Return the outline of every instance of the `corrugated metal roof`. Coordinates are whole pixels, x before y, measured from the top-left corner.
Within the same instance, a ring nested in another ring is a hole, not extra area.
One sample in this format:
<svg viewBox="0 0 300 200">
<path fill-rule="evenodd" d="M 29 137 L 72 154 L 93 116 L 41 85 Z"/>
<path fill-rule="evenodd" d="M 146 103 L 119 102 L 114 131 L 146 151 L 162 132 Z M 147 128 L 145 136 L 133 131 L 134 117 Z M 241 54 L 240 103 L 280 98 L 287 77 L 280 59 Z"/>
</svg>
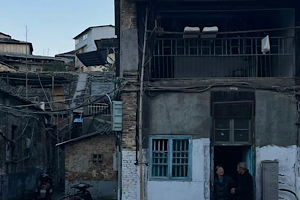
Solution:
<svg viewBox="0 0 300 200">
<path fill-rule="evenodd" d="M 0 32 L 0 34 L 11 38 L 11 36 L 2 32 Z"/>
<path fill-rule="evenodd" d="M 112 28 L 116 27 L 112 25 L 103 25 L 101 26 L 93 26 L 89 27 L 79 34 L 72 39 L 74 39 L 78 38 L 80 36 L 84 33 L 90 30 L 91 29 L 95 28 L 108 27 L 114 27 Z"/>
<path fill-rule="evenodd" d="M 45 56 L 31 55 L 29 54 L 25 55 L 27 54 L 14 53 L 10 53 L 0 52 L 0 55 L 10 57 L 22 58 L 33 59 L 48 60 L 63 61 L 61 62 L 68 61 L 68 59 L 59 57 L 53 57 Z"/>
<path fill-rule="evenodd" d="M 97 66 L 106 64 L 107 51 L 105 50 L 99 50 L 95 51 L 89 52 L 78 54 L 76 54 L 78 58 L 84 65 L 88 67 L 89 66 Z"/>
</svg>

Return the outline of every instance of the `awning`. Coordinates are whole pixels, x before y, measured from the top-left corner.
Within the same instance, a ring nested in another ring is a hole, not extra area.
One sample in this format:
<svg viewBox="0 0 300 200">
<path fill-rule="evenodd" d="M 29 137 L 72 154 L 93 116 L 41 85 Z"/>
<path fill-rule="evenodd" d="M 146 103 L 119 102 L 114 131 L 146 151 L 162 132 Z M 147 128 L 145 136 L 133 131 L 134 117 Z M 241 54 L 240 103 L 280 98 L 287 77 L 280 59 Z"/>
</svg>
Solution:
<svg viewBox="0 0 300 200">
<path fill-rule="evenodd" d="M 106 50 L 98 50 L 96 51 L 88 52 L 84 53 L 76 54 L 78 58 L 84 65 L 88 67 L 89 66 L 95 66 L 102 65 L 106 64 L 107 52 Z"/>
</svg>

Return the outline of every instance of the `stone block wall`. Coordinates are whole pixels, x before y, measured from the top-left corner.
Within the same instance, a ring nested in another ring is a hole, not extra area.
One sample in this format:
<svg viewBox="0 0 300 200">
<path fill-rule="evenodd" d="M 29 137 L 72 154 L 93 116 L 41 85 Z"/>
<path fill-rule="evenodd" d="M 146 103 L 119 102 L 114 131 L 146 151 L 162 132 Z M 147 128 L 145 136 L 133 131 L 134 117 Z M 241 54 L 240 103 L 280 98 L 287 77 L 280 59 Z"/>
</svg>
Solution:
<svg viewBox="0 0 300 200">
<path fill-rule="evenodd" d="M 66 180 L 70 182 L 77 180 L 94 180 L 113 181 L 117 180 L 117 173 L 113 169 L 113 156 L 115 149 L 115 139 L 113 135 L 99 135 L 88 138 L 81 141 L 75 142 L 71 144 L 67 144 L 65 148 L 65 170 Z M 103 157 L 103 163 L 93 163 L 93 154 L 101 154 Z"/>
<path fill-rule="evenodd" d="M 67 144 L 65 148 L 65 195 L 74 191 L 71 187 L 76 184 L 81 183 L 86 183 L 91 185 L 94 187 L 88 188 L 93 198 L 94 199 L 98 199 L 104 196 L 115 196 L 118 194 L 114 191 L 118 188 L 117 183 L 117 172 L 113 170 L 113 159 L 115 148 L 115 139 L 113 134 L 108 135 L 99 135 L 84 139 L 80 141 L 75 142 L 72 144 Z M 93 155 L 101 154 L 103 159 L 102 163 L 93 163 Z"/>
</svg>

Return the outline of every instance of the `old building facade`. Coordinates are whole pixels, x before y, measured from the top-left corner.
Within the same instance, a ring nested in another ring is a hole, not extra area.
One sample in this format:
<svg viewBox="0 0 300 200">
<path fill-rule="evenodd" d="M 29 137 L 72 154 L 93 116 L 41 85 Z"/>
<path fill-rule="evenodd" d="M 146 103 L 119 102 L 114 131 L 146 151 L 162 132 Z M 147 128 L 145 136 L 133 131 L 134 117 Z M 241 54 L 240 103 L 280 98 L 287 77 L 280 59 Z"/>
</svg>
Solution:
<svg viewBox="0 0 300 200">
<path fill-rule="evenodd" d="M 113 169 L 114 163 L 115 143 L 115 139 L 112 134 L 108 134 L 102 135 L 97 133 L 95 134 L 90 134 L 71 140 L 65 142 L 60 145 L 59 146 L 64 148 L 65 156 L 65 193 L 68 194 L 72 191 L 71 186 L 83 182 L 89 184 L 94 186 L 89 189 L 93 198 L 98 198 L 108 196 L 112 197 L 116 196 L 117 182 L 117 172 Z"/>
<path fill-rule="evenodd" d="M 37 177 L 42 173 L 51 173 L 55 172 L 55 141 L 52 137 L 53 131 L 50 121 L 50 117 L 48 115 L 41 113 L 44 111 L 37 107 L 32 107 L 27 110 L 14 107 L 19 105 L 31 104 L 31 102 L 12 93 L 11 94 L 8 86 L 6 86 L 1 80 L 0 99 L 1 106 L 0 111 L 1 115 L 0 134 L 0 198 L 4 200 L 10 199 L 27 198 L 32 198 L 37 185 Z"/>
<path fill-rule="evenodd" d="M 171 3 L 167 1 L 137 1 L 121 0 L 116 2 L 116 28 L 120 42 L 120 75 L 126 83 L 122 96 L 123 105 L 122 192 L 122 199 L 140 199 L 140 190 L 146 200 L 183 199 L 212 199 L 215 166 L 222 164 L 227 174 L 237 181 L 236 166 L 241 161 L 248 163 L 248 168 L 254 179 L 255 199 L 285 198 L 291 199 L 300 194 L 298 115 L 297 75 L 299 70 L 298 52 L 298 36 L 299 10 L 293 1 L 258 4 L 248 1 L 241 2 L 221 1 L 217 4 L 207 1 L 175 1 Z M 273 188 L 266 188 L 264 164 L 267 160 L 275 161 L 275 168 Z M 269 35 L 270 49 L 266 54 L 262 53 L 262 39 Z M 138 84 L 143 79 L 145 88 L 142 97 L 142 112 L 138 106 L 140 101 Z M 138 133 L 142 130 L 143 161 L 139 160 Z M 140 187 L 140 165 L 143 165 L 142 187 Z M 138 115 L 142 115 L 142 129 L 139 130 Z M 144 78 L 140 71 L 144 69 Z M 268 20 L 263 23 L 262 18 Z M 198 27 L 198 29 L 186 27 Z M 191 32 L 185 30 L 197 30 Z"/>
</svg>

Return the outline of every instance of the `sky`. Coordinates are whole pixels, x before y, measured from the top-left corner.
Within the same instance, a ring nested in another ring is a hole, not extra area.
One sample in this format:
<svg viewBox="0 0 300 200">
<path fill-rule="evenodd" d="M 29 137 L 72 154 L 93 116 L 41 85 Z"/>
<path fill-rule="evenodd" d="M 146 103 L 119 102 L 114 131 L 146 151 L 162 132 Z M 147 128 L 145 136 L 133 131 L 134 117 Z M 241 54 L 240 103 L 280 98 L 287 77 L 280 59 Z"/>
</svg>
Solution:
<svg viewBox="0 0 300 200">
<path fill-rule="evenodd" d="M 0 31 L 11 36 L 14 39 L 26 41 L 26 24 L 27 26 L 27 40 L 33 44 L 33 54 L 36 55 L 53 56 L 56 54 L 74 50 L 75 46 L 75 42 L 73 38 L 90 26 L 107 25 L 111 24 L 114 25 L 114 0 L 9 0 L 2 4 L 0 15 Z"/>
</svg>

